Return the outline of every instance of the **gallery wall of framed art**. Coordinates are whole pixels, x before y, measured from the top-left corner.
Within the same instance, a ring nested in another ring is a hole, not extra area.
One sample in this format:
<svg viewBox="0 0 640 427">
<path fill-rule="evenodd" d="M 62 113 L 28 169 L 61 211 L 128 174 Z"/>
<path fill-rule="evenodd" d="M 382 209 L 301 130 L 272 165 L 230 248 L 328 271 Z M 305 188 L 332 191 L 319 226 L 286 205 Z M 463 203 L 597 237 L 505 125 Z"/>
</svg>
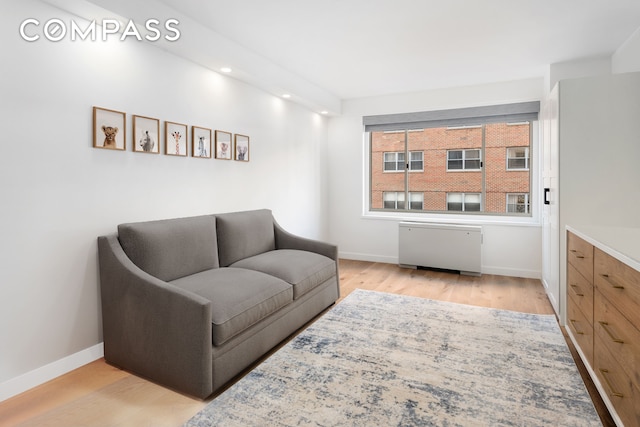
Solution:
<svg viewBox="0 0 640 427">
<path fill-rule="evenodd" d="M 157 154 L 163 153 L 169 156 L 198 158 L 203 159 L 235 160 L 241 162 L 249 162 L 249 136 L 221 130 L 214 131 L 210 128 L 193 125 L 189 134 L 189 125 L 168 120 L 164 120 L 164 133 L 160 132 L 160 119 L 135 114 L 130 117 L 132 121 L 131 150 L 138 153 Z M 93 147 L 97 148 L 123 151 L 127 151 L 127 114 L 121 111 L 93 106 Z"/>
</svg>

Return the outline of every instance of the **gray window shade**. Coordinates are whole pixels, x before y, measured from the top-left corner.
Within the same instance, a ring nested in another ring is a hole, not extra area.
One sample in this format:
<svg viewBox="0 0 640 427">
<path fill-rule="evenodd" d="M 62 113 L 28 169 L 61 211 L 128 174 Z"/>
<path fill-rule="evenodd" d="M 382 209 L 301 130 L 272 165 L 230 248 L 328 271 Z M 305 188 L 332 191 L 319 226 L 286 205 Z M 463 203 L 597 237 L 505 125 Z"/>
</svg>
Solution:
<svg viewBox="0 0 640 427">
<path fill-rule="evenodd" d="M 385 131 L 411 129 L 419 129 L 439 127 L 470 126 L 488 123 L 515 122 L 537 120 L 540 107 L 540 101 L 518 103 L 445 110 L 368 116 L 363 116 L 363 123 L 366 131 Z"/>
</svg>

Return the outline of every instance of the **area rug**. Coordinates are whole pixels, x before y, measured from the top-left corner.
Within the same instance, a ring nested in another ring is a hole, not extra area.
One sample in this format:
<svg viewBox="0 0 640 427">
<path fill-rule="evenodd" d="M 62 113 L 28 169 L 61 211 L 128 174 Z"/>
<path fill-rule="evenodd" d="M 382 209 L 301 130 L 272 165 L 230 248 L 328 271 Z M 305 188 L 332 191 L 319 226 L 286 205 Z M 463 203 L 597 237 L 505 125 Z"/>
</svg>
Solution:
<svg viewBox="0 0 640 427">
<path fill-rule="evenodd" d="M 554 316 L 528 314 L 456 304 L 357 289 L 308 328 L 209 404 L 184 425 L 189 426 L 538 426 L 602 426 Z"/>
</svg>

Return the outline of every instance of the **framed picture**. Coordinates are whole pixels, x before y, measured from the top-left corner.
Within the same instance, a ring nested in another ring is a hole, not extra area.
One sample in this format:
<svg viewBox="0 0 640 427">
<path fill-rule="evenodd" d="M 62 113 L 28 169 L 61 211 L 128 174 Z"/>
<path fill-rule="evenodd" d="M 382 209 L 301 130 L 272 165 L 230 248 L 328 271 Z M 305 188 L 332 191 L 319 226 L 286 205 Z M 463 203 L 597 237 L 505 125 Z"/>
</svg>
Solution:
<svg viewBox="0 0 640 427">
<path fill-rule="evenodd" d="M 215 132 L 215 148 L 216 152 L 215 159 L 221 159 L 232 160 L 232 154 L 231 133 L 217 130 Z"/>
<path fill-rule="evenodd" d="M 160 150 L 159 146 L 160 146 L 159 132 L 160 127 L 158 119 L 135 115 L 133 115 L 133 151 L 139 152 L 159 154 Z"/>
<path fill-rule="evenodd" d="M 234 134 L 235 144 L 235 160 L 249 162 L 249 136 L 238 134 Z"/>
<path fill-rule="evenodd" d="M 187 156 L 187 125 L 165 121 L 165 154 L 177 156 Z"/>
<path fill-rule="evenodd" d="M 93 147 L 116 150 L 126 150 L 126 114 L 122 112 L 93 106 Z"/>
<path fill-rule="evenodd" d="M 211 158 L 211 139 L 212 133 L 211 129 L 194 126 L 192 126 L 192 156 L 202 158 Z"/>
</svg>

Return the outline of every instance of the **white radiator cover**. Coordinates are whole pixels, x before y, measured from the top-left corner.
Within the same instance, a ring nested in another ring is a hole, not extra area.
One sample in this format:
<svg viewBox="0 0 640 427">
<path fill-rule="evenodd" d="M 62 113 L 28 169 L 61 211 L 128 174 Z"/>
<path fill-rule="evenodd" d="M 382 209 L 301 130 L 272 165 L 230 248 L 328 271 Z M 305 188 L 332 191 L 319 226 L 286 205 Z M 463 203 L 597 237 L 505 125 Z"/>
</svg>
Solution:
<svg viewBox="0 0 640 427">
<path fill-rule="evenodd" d="M 400 222 L 399 227 L 399 262 L 401 266 L 438 268 L 459 271 L 464 274 L 481 274 L 481 263 L 482 227 L 464 225 L 411 222 Z"/>
</svg>

